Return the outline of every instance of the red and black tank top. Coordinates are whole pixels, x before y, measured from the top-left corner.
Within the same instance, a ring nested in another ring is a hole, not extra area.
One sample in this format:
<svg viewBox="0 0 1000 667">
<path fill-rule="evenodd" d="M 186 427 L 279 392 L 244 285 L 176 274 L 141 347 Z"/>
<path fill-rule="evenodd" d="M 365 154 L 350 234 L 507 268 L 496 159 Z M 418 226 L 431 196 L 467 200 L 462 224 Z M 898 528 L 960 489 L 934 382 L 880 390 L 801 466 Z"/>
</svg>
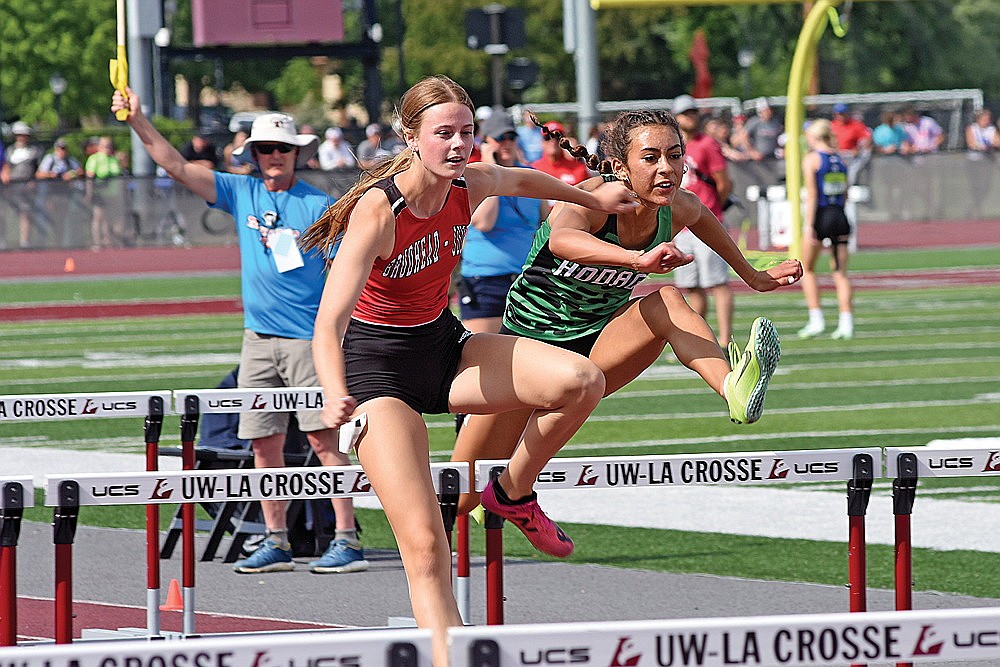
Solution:
<svg viewBox="0 0 1000 667">
<path fill-rule="evenodd" d="M 419 218 L 412 213 L 392 177 L 374 184 L 386 194 L 395 217 L 395 243 L 389 259 L 377 258 L 353 313 L 353 318 L 369 323 L 393 326 L 417 326 L 434 321 L 448 306 L 449 290 L 452 272 L 460 260 L 471 215 L 466 181 L 462 178 L 453 180 L 444 205 L 438 213 L 427 218 Z"/>
</svg>

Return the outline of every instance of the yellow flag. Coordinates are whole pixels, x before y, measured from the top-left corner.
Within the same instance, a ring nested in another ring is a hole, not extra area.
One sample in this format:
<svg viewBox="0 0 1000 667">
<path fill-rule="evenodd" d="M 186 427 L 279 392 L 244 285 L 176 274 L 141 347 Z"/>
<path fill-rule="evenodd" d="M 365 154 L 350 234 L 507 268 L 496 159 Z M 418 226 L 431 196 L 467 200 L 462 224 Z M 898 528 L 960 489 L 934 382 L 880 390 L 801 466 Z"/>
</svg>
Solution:
<svg viewBox="0 0 1000 667">
<path fill-rule="evenodd" d="M 122 95 L 126 95 L 126 88 L 128 85 L 128 66 L 126 54 L 126 47 L 120 44 L 117 48 L 117 59 L 110 60 L 110 80 L 114 88 L 122 93 Z M 129 109 L 121 109 L 116 112 L 116 118 L 120 121 L 125 121 L 128 117 L 129 113 Z"/>
</svg>

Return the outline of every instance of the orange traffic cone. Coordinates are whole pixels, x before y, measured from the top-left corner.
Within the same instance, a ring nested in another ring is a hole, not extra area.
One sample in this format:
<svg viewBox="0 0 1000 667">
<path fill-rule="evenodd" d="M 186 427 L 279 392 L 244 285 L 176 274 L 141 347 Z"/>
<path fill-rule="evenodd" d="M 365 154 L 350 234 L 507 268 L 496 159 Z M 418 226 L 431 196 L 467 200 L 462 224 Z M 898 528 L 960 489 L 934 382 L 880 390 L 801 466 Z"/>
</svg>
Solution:
<svg viewBox="0 0 1000 667">
<path fill-rule="evenodd" d="M 72 257 L 68 257 L 65 261 L 64 268 L 64 272 L 71 273 L 75 271 L 75 261 Z"/>
<path fill-rule="evenodd" d="M 178 581 L 176 578 L 171 580 L 168 590 L 168 593 L 166 603 L 160 606 L 161 611 L 183 611 L 183 603 Z"/>
</svg>

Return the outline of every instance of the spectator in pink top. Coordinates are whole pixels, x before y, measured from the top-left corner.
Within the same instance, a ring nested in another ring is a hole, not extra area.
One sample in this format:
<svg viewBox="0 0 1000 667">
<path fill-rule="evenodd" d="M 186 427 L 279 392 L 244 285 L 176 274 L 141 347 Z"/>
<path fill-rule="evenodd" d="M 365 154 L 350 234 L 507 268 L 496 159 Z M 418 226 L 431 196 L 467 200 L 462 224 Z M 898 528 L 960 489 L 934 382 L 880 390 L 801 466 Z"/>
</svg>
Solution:
<svg viewBox="0 0 1000 667">
<path fill-rule="evenodd" d="M 906 130 L 911 145 L 912 153 L 929 153 L 938 151 L 945 138 L 942 128 L 932 117 L 918 114 L 913 106 L 909 106 L 903 112 L 904 129 Z"/>
<path fill-rule="evenodd" d="M 685 145 L 685 160 L 686 172 L 681 183 L 682 187 L 692 192 L 722 222 L 724 204 L 732 190 L 732 182 L 720 143 L 702 131 L 700 113 L 695 99 L 687 95 L 681 95 L 674 99 L 673 112 L 678 122 Z M 726 347 L 731 336 L 733 308 L 733 297 L 729 282 L 729 266 L 723 258 L 689 230 L 685 228 L 674 239 L 675 246 L 684 253 L 694 255 L 694 262 L 674 269 L 674 283 L 683 292 L 693 309 L 705 319 L 707 312 L 709 291 L 714 299 L 717 319 L 717 336 L 722 347 Z"/>
</svg>

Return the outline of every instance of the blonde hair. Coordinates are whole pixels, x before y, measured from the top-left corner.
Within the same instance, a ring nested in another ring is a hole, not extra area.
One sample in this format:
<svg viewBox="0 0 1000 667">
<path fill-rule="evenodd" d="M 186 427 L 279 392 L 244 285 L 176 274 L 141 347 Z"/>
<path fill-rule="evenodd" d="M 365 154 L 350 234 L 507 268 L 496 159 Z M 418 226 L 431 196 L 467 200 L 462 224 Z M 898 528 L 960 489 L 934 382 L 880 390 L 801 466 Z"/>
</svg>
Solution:
<svg viewBox="0 0 1000 667">
<path fill-rule="evenodd" d="M 836 147 L 836 138 L 833 132 L 831 122 L 827 119 L 821 118 L 811 122 L 805 130 L 806 134 L 827 144 L 832 147 Z"/>
<path fill-rule="evenodd" d="M 350 215 L 360 198 L 377 182 L 406 171 L 412 163 L 413 151 L 408 147 L 391 160 L 387 160 L 362 173 L 357 183 L 335 203 L 326 209 L 323 215 L 308 228 L 298 242 L 303 250 L 318 249 L 325 252 L 334 245 L 344 230 Z M 403 134 L 417 134 L 424 115 L 429 108 L 442 104 L 457 103 L 464 105 L 474 114 L 474 106 L 468 93 L 458 84 L 448 77 L 439 75 L 424 78 L 405 92 L 395 113 Z"/>
</svg>

